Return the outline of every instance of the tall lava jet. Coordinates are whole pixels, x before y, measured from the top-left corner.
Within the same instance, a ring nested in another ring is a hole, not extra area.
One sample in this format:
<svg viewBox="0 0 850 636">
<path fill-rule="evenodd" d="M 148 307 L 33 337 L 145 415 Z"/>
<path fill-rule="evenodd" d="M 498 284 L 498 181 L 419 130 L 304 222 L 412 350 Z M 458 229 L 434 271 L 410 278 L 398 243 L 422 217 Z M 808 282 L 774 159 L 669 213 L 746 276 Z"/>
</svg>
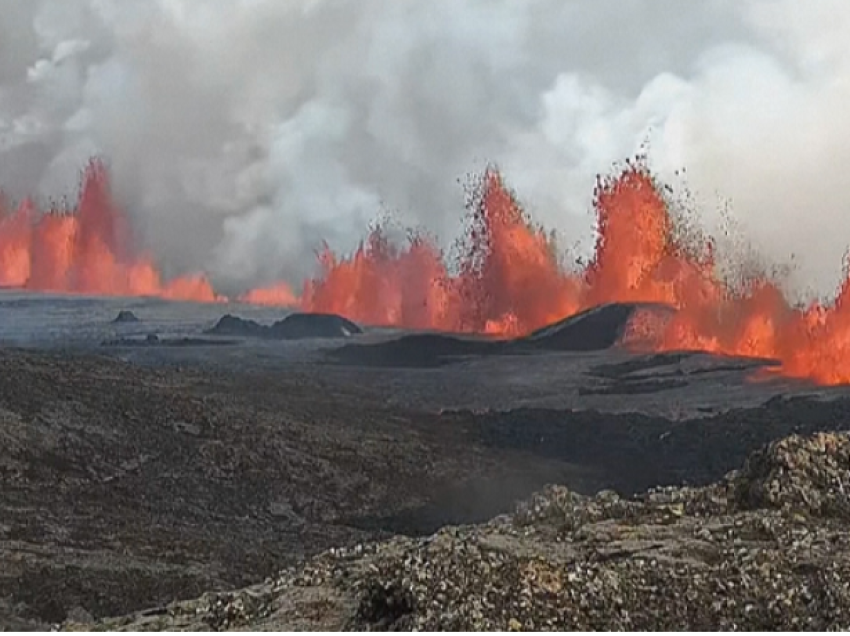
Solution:
<svg viewBox="0 0 850 636">
<path fill-rule="evenodd" d="M 241 302 L 298 307 L 306 311 L 336 313 L 367 324 L 510 336 L 522 335 L 597 304 L 616 302 L 662 303 L 677 308 L 672 320 L 641 325 L 641 338 L 629 342 L 654 350 L 690 350 L 778 359 L 778 373 L 826 384 L 850 383 L 850 277 L 842 286 L 832 304 L 816 303 L 803 309 L 793 307 L 767 275 L 736 286 L 718 276 L 711 239 L 684 239 L 658 184 L 643 161 L 637 160 L 597 184 L 594 200 L 598 232 L 593 259 L 581 269 L 565 268 L 551 234 L 533 224 L 496 170 L 487 170 L 473 189 L 459 254 L 451 264 L 432 239 L 413 234 L 404 245 L 393 242 L 379 225 L 352 255 L 340 256 L 326 246 L 319 252 L 319 274 L 305 282 L 300 297 L 285 283 L 250 291 L 240 298 Z M 0 222 L 0 284 L 33 290 L 108 295 L 149 296 L 206 302 L 223 301 L 203 274 L 165 281 L 151 258 L 136 249 L 126 217 L 111 195 L 107 170 L 93 161 L 85 171 L 78 199 L 71 209 L 41 211 L 30 200 L 3 212 Z"/>
<path fill-rule="evenodd" d="M 109 186 L 108 174 L 102 163 L 93 160 L 83 173 L 82 183 L 77 201 L 70 209 L 39 210 L 32 201 L 26 200 L 12 210 L 0 205 L 0 284 L 33 290 L 121 296 L 158 296 L 175 300 L 214 301 L 219 299 L 204 276 L 183 277 L 165 283 L 152 260 L 134 249 L 130 228 L 124 215 L 113 199 Z"/>
</svg>

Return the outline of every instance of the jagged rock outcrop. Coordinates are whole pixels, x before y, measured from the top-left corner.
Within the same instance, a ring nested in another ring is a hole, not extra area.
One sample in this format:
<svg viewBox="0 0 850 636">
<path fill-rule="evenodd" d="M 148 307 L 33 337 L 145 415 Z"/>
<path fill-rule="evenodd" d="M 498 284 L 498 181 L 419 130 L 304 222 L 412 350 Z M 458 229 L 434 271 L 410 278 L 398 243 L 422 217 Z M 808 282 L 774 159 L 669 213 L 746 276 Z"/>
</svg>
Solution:
<svg viewBox="0 0 850 636">
<path fill-rule="evenodd" d="M 850 473 L 850 438 L 847 433 L 827 433 L 808 437 L 789 437 L 752 454 L 742 469 L 705 488 L 662 488 L 625 500 L 609 490 L 590 498 L 553 485 L 520 504 L 515 512 L 482 525 L 444 529 L 425 539 L 399 538 L 327 552 L 254 587 L 226 594 L 213 594 L 144 613 L 101 622 L 95 627 L 113 629 L 289 629 L 566 630 L 709 630 L 830 630 L 850 627 L 850 542 L 846 540 L 847 480 Z M 67 623 L 66 628 L 91 627 Z"/>
</svg>

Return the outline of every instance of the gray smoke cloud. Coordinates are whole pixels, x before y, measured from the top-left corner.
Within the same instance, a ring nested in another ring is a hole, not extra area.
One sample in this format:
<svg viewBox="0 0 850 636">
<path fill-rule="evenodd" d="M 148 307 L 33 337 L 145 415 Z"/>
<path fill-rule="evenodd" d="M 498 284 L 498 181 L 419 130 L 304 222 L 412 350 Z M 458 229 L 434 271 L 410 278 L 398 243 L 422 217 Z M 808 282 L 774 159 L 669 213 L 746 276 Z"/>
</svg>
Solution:
<svg viewBox="0 0 850 636">
<path fill-rule="evenodd" d="M 171 274 L 203 269 L 223 291 L 285 278 L 295 283 L 315 269 L 314 251 L 324 239 L 335 249 L 352 250 L 376 214 L 386 208 L 449 239 L 456 235 L 464 194 L 458 180 L 494 161 L 536 218 L 589 250 L 594 220 L 588 212 L 595 176 L 649 143 L 651 165 L 665 176 L 686 167 L 689 185 L 710 219 L 722 201 L 729 201 L 747 236 L 772 259 L 798 254 L 797 284 L 828 290 L 835 285 L 850 236 L 850 194 L 843 171 L 850 158 L 850 127 L 844 114 L 850 99 L 850 8 L 844 0 L 709 0 L 698 3 L 651 0 L 396 0 L 1 0 L 0 5 L 0 185 L 12 195 L 60 196 L 75 191 L 80 168 L 93 153 L 108 158 L 117 191 L 144 243 Z"/>
</svg>

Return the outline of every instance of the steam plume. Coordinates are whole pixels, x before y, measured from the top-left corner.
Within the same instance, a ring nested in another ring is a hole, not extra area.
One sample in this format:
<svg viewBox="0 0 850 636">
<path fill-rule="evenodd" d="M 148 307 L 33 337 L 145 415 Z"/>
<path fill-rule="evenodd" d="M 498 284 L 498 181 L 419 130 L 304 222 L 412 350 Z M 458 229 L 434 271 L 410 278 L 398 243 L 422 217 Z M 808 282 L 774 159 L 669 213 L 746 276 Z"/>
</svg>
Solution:
<svg viewBox="0 0 850 636">
<path fill-rule="evenodd" d="M 685 166 L 698 203 L 711 211 L 728 199 L 749 238 L 772 259 L 798 254 L 797 282 L 827 293 L 835 285 L 850 236 L 850 188 L 846 188 L 844 167 L 850 160 L 850 128 L 845 111 L 850 99 L 850 5 L 840 0 L 720 0 L 698 3 L 645 1 L 371 0 L 4 0 L 0 14 L 0 185 L 13 196 L 37 192 L 46 197 L 73 193 L 80 170 L 93 153 L 108 158 L 117 190 L 143 240 L 171 274 L 203 269 L 223 292 L 284 278 L 296 283 L 313 269 L 313 250 L 325 239 L 336 249 L 350 250 L 380 208 L 396 209 L 407 221 L 451 237 L 464 198 L 456 179 L 496 161 L 537 220 L 590 247 L 592 217 L 587 213 L 595 175 L 649 141 L 651 163 L 663 175 Z"/>
</svg>

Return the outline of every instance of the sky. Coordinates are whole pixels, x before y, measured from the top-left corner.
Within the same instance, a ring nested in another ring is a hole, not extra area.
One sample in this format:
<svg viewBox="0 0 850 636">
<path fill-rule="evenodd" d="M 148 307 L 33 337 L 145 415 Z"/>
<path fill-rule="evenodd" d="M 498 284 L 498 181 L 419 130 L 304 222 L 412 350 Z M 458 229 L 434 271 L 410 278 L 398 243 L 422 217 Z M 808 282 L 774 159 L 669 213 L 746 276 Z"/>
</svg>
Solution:
<svg viewBox="0 0 850 636">
<path fill-rule="evenodd" d="M 752 246 L 769 261 L 796 263 L 790 286 L 827 295 L 837 284 L 850 238 L 850 192 L 844 167 L 850 165 L 850 4 L 843 0 L 706 0 L 696 3 L 667 0 L 228 0 L 0 0 L 0 188 L 13 197 L 33 194 L 44 199 L 74 196 L 81 170 L 91 156 L 102 156 L 111 168 L 116 194 L 132 219 L 140 241 L 172 275 L 204 270 L 220 290 L 235 290 L 283 279 L 296 283 L 316 270 L 315 251 L 325 241 L 336 250 L 351 251 L 378 215 L 391 212 L 402 223 L 436 232 L 447 244 L 459 234 L 467 178 L 494 163 L 531 214 L 585 254 L 593 242 L 592 196 L 595 176 L 644 149 L 655 172 L 683 192 L 710 227 L 727 210 Z"/>
</svg>

